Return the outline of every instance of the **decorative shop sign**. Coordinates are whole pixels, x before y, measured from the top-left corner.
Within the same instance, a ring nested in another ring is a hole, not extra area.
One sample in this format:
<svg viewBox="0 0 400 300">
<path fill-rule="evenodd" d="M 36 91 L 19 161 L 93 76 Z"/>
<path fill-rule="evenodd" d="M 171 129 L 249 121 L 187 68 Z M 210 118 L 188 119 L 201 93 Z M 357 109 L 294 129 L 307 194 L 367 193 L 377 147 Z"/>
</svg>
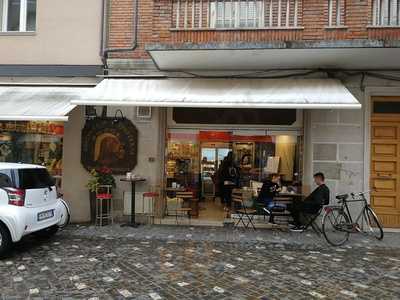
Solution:
<svg viewBox="0 0 400 300">
<path fill-rule="evenodd" d="M 12 132 L 17 132 L 25 134 L 34 134 L 57 135 L 63 135 L 64 131 L 64 127 L 62 122 L 36 121 L 0 121 L 0 131 L 5 132 L 3 131 Z"/>
<path fill-rule="evenodd" d="M 116 118 L 102 117 L 95 118 L 86 120 L 85 126 L 82 131 L 82 139 L 81 162 L 87 171 L 104 167 L 112 168 L 113 174 L 124 174 L 134 169 L 137 163 L 137 151 L 138 135 L 137 130 L 130 120 L 123 117 Z"/>
</svg>

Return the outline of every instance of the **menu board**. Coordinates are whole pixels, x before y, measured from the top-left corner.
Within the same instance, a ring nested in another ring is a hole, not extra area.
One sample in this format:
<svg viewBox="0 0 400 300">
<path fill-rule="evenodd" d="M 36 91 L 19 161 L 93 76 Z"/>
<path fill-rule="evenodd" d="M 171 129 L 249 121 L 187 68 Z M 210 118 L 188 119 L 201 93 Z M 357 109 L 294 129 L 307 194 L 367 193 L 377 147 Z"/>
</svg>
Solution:
<svg viewBox="0 0 400 300">
<path fill-rule="evenodd" d="M 265 171 L 270 174 L 278 173 L 280 160 L 280 157 L 276 156 L 271 156 L 269 157 L 268 157 L 266 170 Z"/>
</svg>

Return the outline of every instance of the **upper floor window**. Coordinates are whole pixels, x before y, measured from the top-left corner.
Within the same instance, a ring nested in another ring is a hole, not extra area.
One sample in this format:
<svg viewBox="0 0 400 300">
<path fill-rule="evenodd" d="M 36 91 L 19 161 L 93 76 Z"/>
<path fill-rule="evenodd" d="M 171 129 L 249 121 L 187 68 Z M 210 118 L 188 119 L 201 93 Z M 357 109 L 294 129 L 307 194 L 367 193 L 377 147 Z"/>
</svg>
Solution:
<svg viewBox="0 0 400 300">
<path fill-rule="evenodd" d="M 345 6 L 345 0 L 328 0 L 328 26 L 331 27 L 337 27 L 344 26 Z"/>
<path fill-rule="evenodd" d="M 373 20 L 372 25 L 377 26 L 400 26 L 400 0 L 373 0 Z"/>
<path fill-rule="evenodd" d="M 36 30 L 36 0 L 0 0 L 0 32 L 32 32 Z"/>
<path fill-rule="evenodd" d="M 269 28 L 290 28 L 297 27 L 300 22 L 302 0 L 172 0 L 173 6 L 172 23 L 176 29 L 194 29 L 203 28 L 220 29 L 218 28 L 227 29 L 254 28 L 258 29 Z"/>
<path fill-rule="evenodd" d="M 215 1 L 210 3 L 211 22 L 210 27 L 213 28 L 247 28 L 245 27 L 255 28 L 264 27 L 264 20 L 263 1 Z"/>
</svg>

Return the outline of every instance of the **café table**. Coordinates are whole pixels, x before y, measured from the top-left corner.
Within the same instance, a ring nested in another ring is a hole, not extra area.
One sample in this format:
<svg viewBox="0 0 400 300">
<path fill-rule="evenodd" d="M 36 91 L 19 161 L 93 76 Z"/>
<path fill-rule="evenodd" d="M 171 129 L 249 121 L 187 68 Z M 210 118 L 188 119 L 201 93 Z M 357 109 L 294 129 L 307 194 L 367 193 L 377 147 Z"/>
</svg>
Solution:
<svg viewBox="0 0 400 300">
<path fill-rule="evenodd" d="M 294 193 L 286 192 L 284 193 L 280 193 L 276 196 L 279 197 L 288 197 L 297 198 L 301 198 L 305 197 L 305 195 L 300 193 Z"/>
<path fill-rule="evenodd" d="M 183 192 L 187 190 L 184 188 L 176 188 L 168 187 L 164 190 L 167 192 L 175 193 L 178 192 Z"/>
<path fill-rule="evenodd" d="M 131 215 L 130 222 L 126 223 L 121 225 L 121 227 L 137 227 L 141 224 L 136 223 L 135 218 L 135 213 L 136 215 L 135 208 L 135 200 L 136 183 L 139 182 L 143 182 L 147 179 L 136 177 L 129 179 L 128 178 L 124 178 L 120 179 L 120 181 L 125 182 L 130 182 L 131 184 Z"/>
<path fill-rule="evenodd" d="M 302 200 L 305 198 L 305 195 L 304 195 L 300 193 L 295 193 L 285 192 L 283 193 L 281 192 L 274 197 L 274 200 L 279 203 L 287 203 L 285 204 L 291 203 L 295 201 Z"/>
</svg>

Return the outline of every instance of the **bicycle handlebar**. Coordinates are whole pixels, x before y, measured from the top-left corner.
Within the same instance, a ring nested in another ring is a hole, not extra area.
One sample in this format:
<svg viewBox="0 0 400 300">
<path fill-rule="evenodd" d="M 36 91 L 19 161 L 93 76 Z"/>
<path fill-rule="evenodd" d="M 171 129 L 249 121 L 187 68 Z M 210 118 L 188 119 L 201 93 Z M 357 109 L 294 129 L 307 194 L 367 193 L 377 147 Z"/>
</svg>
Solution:
<svg viewBox="0 0 400 300">
<path fill-rule="evenodd" d="M 369 193 L 371 193 L 372 190 L 367 190 L 369 191 L 365 191 L 357 193 L 352 193 L 340 195 L 336 196 L 336 199 L 338 199 L 338 203 L 349 202 L 353 202 L 364 201 L 365 199 L 365 195 Z M 349 196 L 353 197 L 349 200 Z M 361 199 L 359 198 L 360 196 L 361 198 Z"/>
</svg>

